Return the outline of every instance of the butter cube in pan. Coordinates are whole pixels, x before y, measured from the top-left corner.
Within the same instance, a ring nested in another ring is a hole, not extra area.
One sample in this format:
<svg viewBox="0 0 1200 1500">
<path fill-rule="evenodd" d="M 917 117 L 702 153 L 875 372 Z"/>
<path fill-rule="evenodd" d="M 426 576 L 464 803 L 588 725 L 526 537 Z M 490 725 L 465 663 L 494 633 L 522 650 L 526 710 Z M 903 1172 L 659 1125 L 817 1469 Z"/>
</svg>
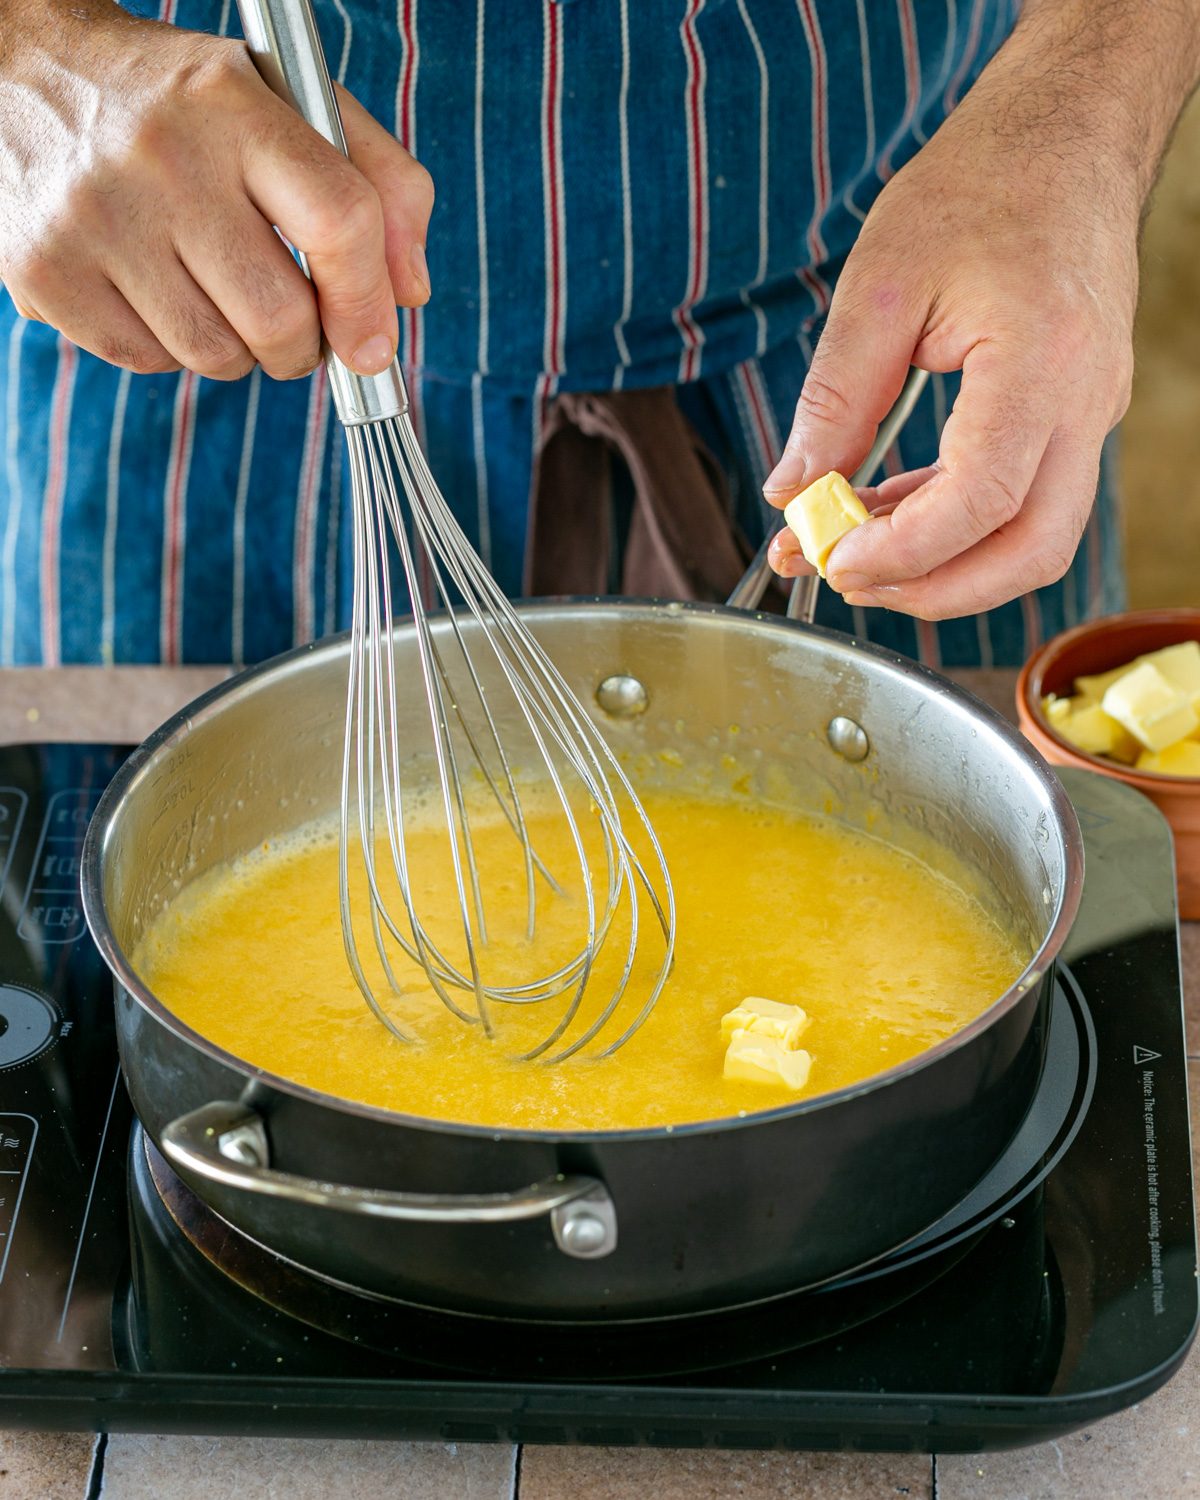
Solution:
<svg viewBox="0 0 1200 1500">
<path fill-rule="evenodd" d="M 788 503 L 784 509 L 785 521 L 798 538 L 804 558 L 824 577 L 828 558 L 835 544 L 845 535 L 869 518 L 869 514 L 848 481 L 839 473 L 831 472 L 810 485 Z"/>
<path fill-rule="evenodd" d="M 798 1047 L 800 1038 L 810 1025 L 810 1019 L 805 1011 L 797 1005 L 780 1003 L 760 997 L 750 996 L 721 1018 L 721 1037 L 728 1043 L 738 1031 L 777 1040 L 785 1049 L 792 1050 Z"/>
<path fill-rule="evenodd" d="M 1156 752 L 1192 734 L 1200 725 L 1200 719 L 1188 693 L 1173 685 L 1157 666 L 1149 662 L 1143 662 L 1111 685 L 1105 693 L 1102 702 L 1103 710 L 1131 733 L 1145 749 Z"/>
<path fill-rule="evenodd" d="M 807 1084 L 812 1064 L 811 1054 L 802 1049 L 789 1049 L 775 1038 L 739 1030 L 734 1032 L 725 1056 L 723 1075 L 726 1080 L 755 1082 L 783 1086 L 798 1092 Z"/>
</svg>

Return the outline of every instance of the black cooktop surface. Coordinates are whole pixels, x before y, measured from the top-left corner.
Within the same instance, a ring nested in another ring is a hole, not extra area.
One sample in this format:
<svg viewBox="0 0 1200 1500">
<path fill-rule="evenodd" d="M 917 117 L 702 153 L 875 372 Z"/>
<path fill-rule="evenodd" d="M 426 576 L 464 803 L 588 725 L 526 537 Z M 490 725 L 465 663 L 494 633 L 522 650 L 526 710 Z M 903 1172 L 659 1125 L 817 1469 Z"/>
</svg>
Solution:
<svg viewBox="0 0 1200 1500">
<path fill-rule="evenodd" d="M 338 1296 L 254 1246 L 179 1230 L 188 1208 L 134 1126 L 117 1065 L 109 977 L 87 935 L 78 900 L 78 852 L 89 815 L 123 753 L 110 747 L 0 747 L 0 1418 L 7 1426 L 683 1445 L 979 1449 L 1047 1438 L 1141 1399 L 1171 1375 L 1191 1344 L 1197 1317 L 1196 1257 L 1178 944 L 1169 835 L 1158 813 L 1137 794 L 1086 773 L 1063 774 L 1085 831 L 1087 866 L 1084 900 L 1055 997 L 1046 1081 L 1012 1157 L 957 1214 L 886 1263 L 840 1285 L 633 1338 L 564 1329 L 539 1341 L 529 1331 Z"/>
</svg>

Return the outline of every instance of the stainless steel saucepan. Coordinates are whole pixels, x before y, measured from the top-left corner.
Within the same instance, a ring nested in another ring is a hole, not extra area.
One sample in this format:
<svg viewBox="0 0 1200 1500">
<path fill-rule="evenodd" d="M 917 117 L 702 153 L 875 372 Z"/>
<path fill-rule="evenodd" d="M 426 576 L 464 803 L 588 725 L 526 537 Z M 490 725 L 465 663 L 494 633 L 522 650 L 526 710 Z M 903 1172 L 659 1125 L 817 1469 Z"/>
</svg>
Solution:
<svg viewBox="0 0 1200 1500">
<path fill-rule="evenodd" d="M 90 829 L 84 856 L 83 899 L 91 930 L 115 976 L 119 1042 L 127 1085 L 145 1129 L 196 1191 L 230 1222 L 262 1243 L 338 1282 L 425 1305 L 539 1320 L 639 1319 L 734 1306 L 822 1282 L 878 1258 L 936 1221 L 979 1180 L 1017 1130 L 1040 1073 L 1051 967 L 1075 916 L 1082 883 L 1082 847 L 1073 809 L 1048 767 L 999 716 L 931 672 L 885 651 L 818 629 L 722 607 L 577 600 L 521 605 L 523 616 L 619 750 L 648 757 L 667 747 L 698 765 L 732 747 L 766 797 L 787 783 L 801 805 L 831 809 L 853 827 L 882 820 L 909 837 L 946 846 L 972 867 L 1028 943 L 1031 961 L 1017 982 L 975 1022 L 914 1060 L 851 1088 L 744 1118 L 621 1132 L 501 1130 L 429 1121 L 333 1097 L 264 1073 L 190 1029 L 144 983 L 129 960 L 148 924 L 190 879 L 336 807 L 348 644 L 344 637 L 292 652 L 221 685 L 172 719 L 136 751 L 108 788 Z M 400 679 L 416 674 L 414 636 L 402 626 L 395 637 Z"/>
</svg>

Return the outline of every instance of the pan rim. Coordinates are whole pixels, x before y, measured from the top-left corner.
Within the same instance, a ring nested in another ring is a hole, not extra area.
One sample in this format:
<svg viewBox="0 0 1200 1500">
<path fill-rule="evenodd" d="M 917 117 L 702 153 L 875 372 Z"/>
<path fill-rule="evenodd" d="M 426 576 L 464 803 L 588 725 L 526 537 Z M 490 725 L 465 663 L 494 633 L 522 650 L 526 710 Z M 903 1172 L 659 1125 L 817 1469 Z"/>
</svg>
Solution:
<svg viewBox="0 0 1200 1500">
<path fill-rule="evenodd" d="M 974 1041 L 1049 979 L 1053 964 L 1074 924 L 1082 894 L 1084 865 L 1082 833 L 1071 801 L 1049 763 L 1012 723 L 969 691 L 930 668 L 889 649 L 822 627 L 716 604 L 588 596 L 519 601 L 515 606 L 523 617 L 544 617 L 591 608 L 657 618 L 708 617 L 736 628 L 816 637 L 837 649 L 869 659 L 887 671 L 926 683 L 981 721 L 1033 773 L 1056 816 L 1063 842 L 1064 877 L 1043 938 L 1021 973 L 984 1011 L 950 1036 L 901 1063 L 843 1088 L 769 1109 L 710 1119 L 622 1129 L 565 1130 L 478 1124 L 410 1114 L 328 1093 L 256 1066 L 215 1043 L 179 1019 L 139 977 L 109 923 L 103 892 L 104 855 L 123 801 L 160 756 L 186 735 L 193 723 L 211 716 L 227 697 L 252 694 L 266 680 L 286 676 L 313 655 L 349 650 L 349 631 L 291 649 L 226 678 L 172 715 L 133 751 L 104 790 L 86 832 L 81 863 L 82 908 L 92 937 L 121 990 L 178 1038 L 258 1089 L 268 1088 L 306 1104 L 394 1126 L 479 1140 L 565 1144 L 643 1142 L 688 1138 L 765 1125 L 820 1112 L 904 1082 Z M 411 625 L 408 615 L 396 621 L 397 633 Z"/>
</svg>

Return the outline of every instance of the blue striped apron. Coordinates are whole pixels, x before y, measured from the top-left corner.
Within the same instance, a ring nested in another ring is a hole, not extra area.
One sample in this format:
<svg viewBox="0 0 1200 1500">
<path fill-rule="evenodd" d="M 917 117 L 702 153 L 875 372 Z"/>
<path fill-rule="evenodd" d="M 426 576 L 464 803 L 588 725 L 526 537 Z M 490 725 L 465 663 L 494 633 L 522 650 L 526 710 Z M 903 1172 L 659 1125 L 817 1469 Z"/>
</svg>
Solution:
<svg viewBox="0 0 1200 1500">
<path fill-rule="evenodd" d="M 331 69 L 431 170 L 439 193 L 428 245 L 434 298 L 427 309 L 401 314 L 401 354 L 432 469 L 480 552 L 509 592 L 520 589 L 532 459 L 548 402 L 557 391 L 679 384 L 682 407 L 730 472 L 744 528 L 761 534 L 764 510 L 758 488 L 778 453 L 840 268 L 879 188 L 927 140 L 1011 30 L 1017 0 L 356 0 L 316 0 Z M 0 292 L 0 663 L 254 661 L 347 623 L 349 550 L 342 446 L 323 370 L 303 382 L 275 383 L 258 372 L 232 385 L 185 374 L 133 377 L 82 352 L 42 325 L 25 323 Z M 848 608 L 824 590 L 820 619 L 940 665 L 1016 663 L 1046 632 L 1119 604 L 1121 568 L 1109 486 L 1073 567 L 1061 584 L 979 618 L 934 625 Z M 956 382 L 935 376 L 887 466 L 892 472 L 931 461 Z M 237 28 L 229 0 L 167 0 L 142 12 L 215 33 Z"/>
</svg>

